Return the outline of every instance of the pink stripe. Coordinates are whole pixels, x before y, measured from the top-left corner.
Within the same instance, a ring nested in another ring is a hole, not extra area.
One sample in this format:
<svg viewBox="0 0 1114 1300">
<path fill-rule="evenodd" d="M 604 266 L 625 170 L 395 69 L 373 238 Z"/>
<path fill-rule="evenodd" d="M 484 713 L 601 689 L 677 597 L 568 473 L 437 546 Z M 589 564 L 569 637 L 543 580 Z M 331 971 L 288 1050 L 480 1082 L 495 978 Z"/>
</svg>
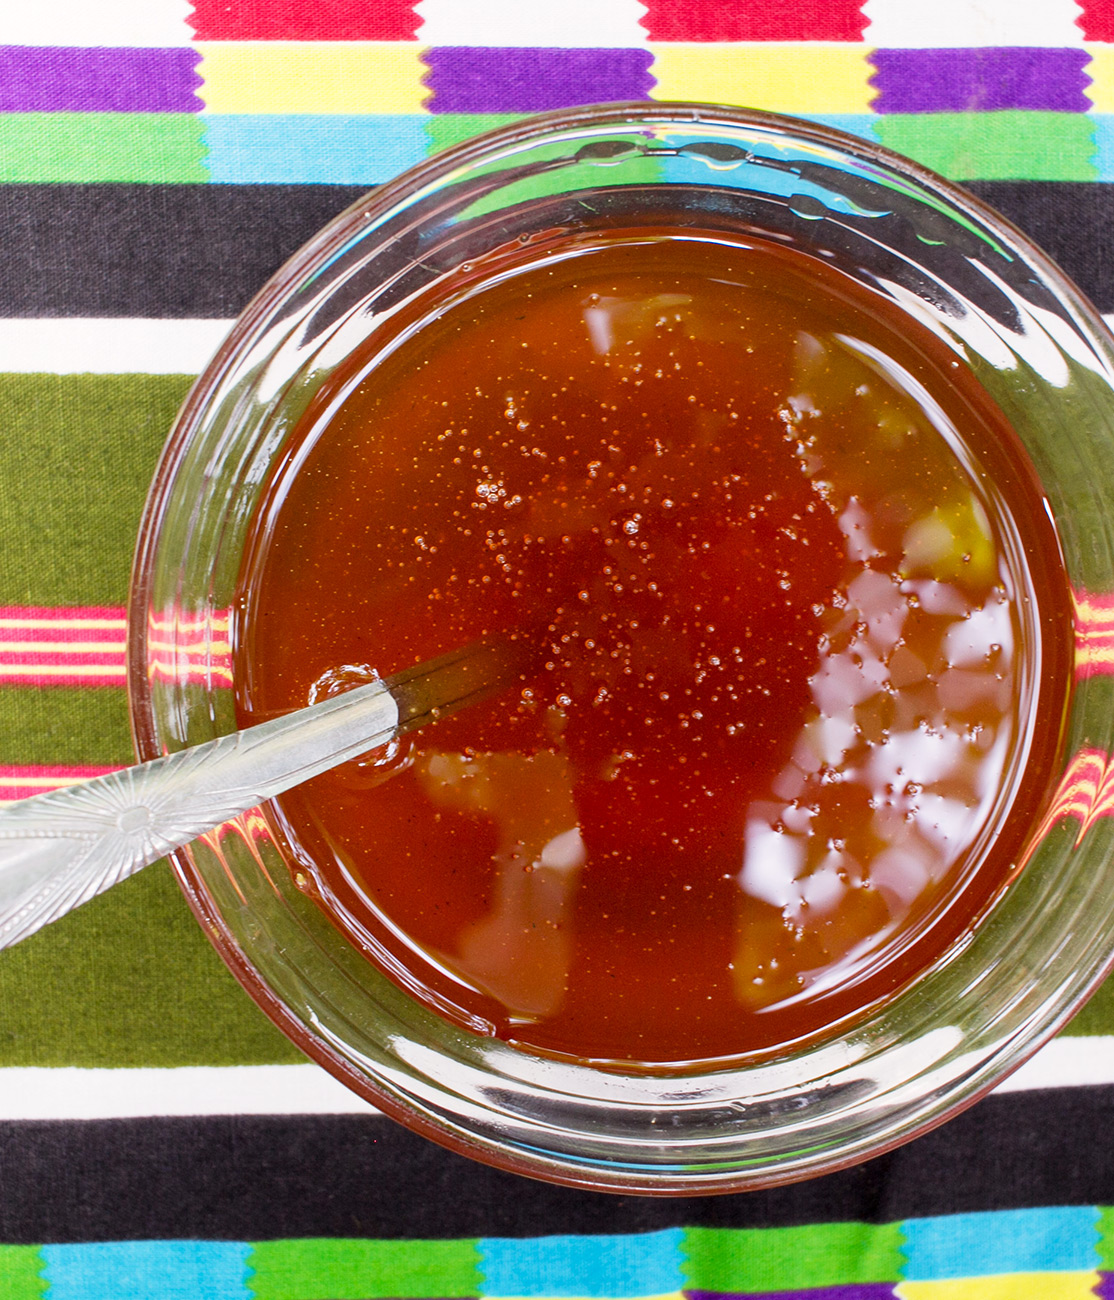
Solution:
<svg viewBox="0 0 1114 1300">
<path fill-rule="evenodd" d="M 85 664 L 123 669 L 126 664 L 126 657 L 122 651 L 85 651 L 75 649 L 69 653 L 22 651 L 0 651 L 0 672 L 6 667 L 18 665 L 32 665 L 44 668 L 49 667 L 62 667 Z"/>
<path fill-rule="evenodd" d="M 125 621 L 126 611 L 123 606 L 44 607 L 34 606 L 0 606 L 0 623 L 11 620 L 46 619 L 57 621 L 92 619 Z"/>
<path fill-rule="evenodd" d="M 0 782 L 25 781 L 32 779 L 55 780 L 83 780 L 103 775 L 120 769 L 119 765 L 106 766 L 102 765 L 8 765 L 0 764 Z"/>
<path fill-rule="evenodd" d="M 1076 612 L 1076 663 L 1075 674 L 1078 680 L 1099 676 L 1114 675 L 1114 593 L 1090 593 L 1080 589 L 1074 593 Z"/>
<path fill-rule="evenodd" d="M 124 686 L 127 662 L 126 612 L 123 606 L 84 606 L 65 607 L 0 605 L 0 684 L 32 688 Z M 219 685 L 232 685 L 231 657 L 228 645 L 228 610 L 218 610 L 207 616 L 178 617 L 173 611 L 150 618 L 149 647 L 153 657 L 151 677 L 165 681 L 212 682 Z"/>
<path fill-rule="evenodd" d="M 0 643 L 18 642 L 30 644 L 61 642 L 77 646 L 86 643 L 111 643 L 114 647 L 127 645 L 123 628 L 92 626 L 80 627 L 60 625 L 32 627 L 11 625 L 7 627 L 0 621 Z"/>
<path fill-rule="evenodd" d="M 148 646 L 159 649 L 190 652 L 201 652 L 214 643 L 227 644 L 229 635 L 226 630 L 214 629 L 184 630 L 179 628 L 176 635 L 162 630 L 152 630 L 148 637 Z"/>
<path fill-rule="evenodd" d="M 90 765 L 70 766 L 47 765 L 25 766 L 0 765 L 0 802 L 9 802 L 45 793 L 72 784 L 76 781 L 98 777 L 119 770 L 119 766 L 94 766 Z"/>
<path fill-rule="evenodd" d="M 0 664 L 0 685 L 40 688 L 65 687 L 122 687 L 125 682 L 125 673 L 91 673 L 53 672 L 49 674 L 41 674 L 7 671 Z"/>
</svg>

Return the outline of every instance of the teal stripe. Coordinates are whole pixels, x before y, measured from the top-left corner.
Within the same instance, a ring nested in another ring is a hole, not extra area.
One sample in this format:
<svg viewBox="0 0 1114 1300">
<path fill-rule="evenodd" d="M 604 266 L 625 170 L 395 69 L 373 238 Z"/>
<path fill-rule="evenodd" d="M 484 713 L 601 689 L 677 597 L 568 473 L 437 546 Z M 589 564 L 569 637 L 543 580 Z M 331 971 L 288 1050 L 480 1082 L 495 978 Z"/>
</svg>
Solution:
<svg viewBox="0 0 1114 1300">
<path fill-rule="evenodd" d="M 212 181 L 219 183 L 287 183 L 380 184 L 426 157 L 425 115 L 214 115 L 206 118 L 207 167 Z"/>
<path fill-rule="evenodd" d="M 248 1243 L 204 1241 L 136 1241 L 43 1246 L 45 1274 L 50 1286 L 49 1300 L 142 1300 L 248 1300 L 247 1273 Z"/>
<path fill-rule="evenodd" d="M 806 120 L 859 137 L 873 143 L 877 142 L 877 126 L 879 119 L 876 114 L 803 114 L 802 117 Z"/>
<path fill-rule="evenodd" d="M 1093 125 L 1095 151 L 1093 161 L 1097 179 L 1101 181 L 1114 181 L 1114 114 L 1095 114 L 1090 119 Z"/>
<path fill-rule="evenodd" d="M 907 1262 L 903 1277 L 910 1281 L 931 1281 L 1002 1274 L 1094 1270 L 1099 1267 L 1099 1208 L 1089 1207 L 1058 1207 L 963 1214 L 910 1220 L 902 1224 Z"/>
<path fill-rule="evenodd" d="M 645 1297 L 680 1291 L 683 1283 L 681 1248 L 684 1232 L 680 1228 L 645 1234 L 596 1236 L 561 1236 L 520 1239 L 487 1238 L 479 1241 L 480 1269 L 484 1279 L 483 1294 L 491 1296 L 540 1297 Z"/>
</svg>

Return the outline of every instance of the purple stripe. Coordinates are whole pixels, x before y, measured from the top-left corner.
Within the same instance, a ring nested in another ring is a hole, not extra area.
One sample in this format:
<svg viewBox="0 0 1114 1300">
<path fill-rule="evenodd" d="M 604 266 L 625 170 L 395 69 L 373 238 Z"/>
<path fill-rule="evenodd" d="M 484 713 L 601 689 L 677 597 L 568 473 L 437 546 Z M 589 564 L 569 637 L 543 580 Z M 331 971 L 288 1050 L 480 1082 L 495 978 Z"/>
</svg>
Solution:
<svg viewBox="0 0 1114 1300">
<path fill-rule="evenodd" d="M 872 81 L 879 93 L 872 106 L 877 113 L 901 113 L 1021 109 L 1084 112 L 1091 106 L 1085 92 L 1091 80 L 1083 72 L 1091 57 L 1083 49 L 1015 48 L 876 50 L 871 57 L 877 72 Z"/>
<path fill-rule="evenodd" d="M 859 1283 L 817 1287 L 799 1290 L 757 1293 L 751 1291 L 743 1292 L 720 1292 L 686 1289 L 682 1292 L 687 1300 L 894 1300 L 896 1283 Z"/>
<path fill-rule="evenodd" d="M 0 46 L 0 111 L 43 111 L 198 112 L 204 107 L 195 92 L 202 82 L 194 69 L 200 60 L 199 52 L 190 48 L 101 48 Z"/>
<path fill-rule="evenodd" d="M 1104 1270 L 1099 1273 L 1100 1281 L 1094 1289 L 1095 1295 L 1101 1300 L 1114 1300 L 1114 1273 Z"/>
<path fill-rule="evenodd" d="M 426 107 L 433 112 L 529 112 L 567 107 L 583 103 L 647 99 L 654 82 L 649 71 L 654 56 L 644 49 L 434 47 L 423 54 L 430 71 L 426 81 L 433 94 Z"/>
</svg>

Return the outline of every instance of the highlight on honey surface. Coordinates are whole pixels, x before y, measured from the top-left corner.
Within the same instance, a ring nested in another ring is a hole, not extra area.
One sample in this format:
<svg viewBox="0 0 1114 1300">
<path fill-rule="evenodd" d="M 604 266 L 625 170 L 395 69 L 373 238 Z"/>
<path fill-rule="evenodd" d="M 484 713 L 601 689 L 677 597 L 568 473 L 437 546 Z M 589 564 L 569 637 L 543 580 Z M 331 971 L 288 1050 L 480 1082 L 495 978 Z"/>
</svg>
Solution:
<svg viewBox="0 0 1114 1300">
<path fill-rule="evenodd" d="M 336 373 L 301 424 L 258 517 L 237 613 L 234 670 L 242 719 L 304 704 L 338 672 L 386 675 L 481 638 L 534 638 L 540 667 L 502 694 L 283 796 L 272 815 L 300 860 L 303 886 L 387 974 L 454 1021 L 539 1051 L 651 1067 L 773 1051 L 874 1007 L 946 953 L 1007 882 L 1045 809 L 1072 672 L 1072 601 L 1038 483 L 1018 441 L 955 353 L 831 268 L 786 249 L 659 229 L 563 242 L 462 273 L 453 301 L 417 304 Z"/>
</svg>

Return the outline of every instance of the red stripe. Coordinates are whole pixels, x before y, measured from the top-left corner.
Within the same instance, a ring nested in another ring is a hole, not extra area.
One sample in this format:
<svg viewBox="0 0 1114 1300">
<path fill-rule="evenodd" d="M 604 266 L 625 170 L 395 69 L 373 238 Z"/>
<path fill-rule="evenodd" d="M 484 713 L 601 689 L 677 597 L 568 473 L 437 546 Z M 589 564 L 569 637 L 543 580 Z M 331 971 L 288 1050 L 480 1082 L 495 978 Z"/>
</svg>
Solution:
<svg viewBox="0 0 1114 1300">
<path fill-rule="evenodd" d="M 48 764 L 26 765 L 10 765 L 0 764 L 0 782 L 38 778 L 53 780 L 76 779 L 87 779 L 120 769 L 115 766 L 93 765 L 54 765 Z"/>
<path fill-rule="evenodd" d="M 76 687 L 84 688 L 123 687 L 126 681 L 126 676 L 123 672 L 83 673 L 59 671 L 41 674 L 22 672 L 6 671 L 0 664 L 0 686 L 15 686 L 27 688 Z"/>
<path fill-rule="evenodd" d="M 124 607 L 115 606 L 48 607 L 40 606 L 0 606 L 0 684 L 27 687 L 119 687 L 124 684 L 127 654 Z"/>
<path fill-rule="evenodd" d="M 0 684 L 40 688 L 55 686 L 80 687 L 121 687 L 125 682 L 127 651 L 125 608 L 118 606 L 50 607 L 44 606 L 0 606 Z M 231 658 L 228 646 L 228 611 L 214 611 L 210 616 L 180 617 L 171 614 L 151 618 L 149 632 L 151 653 L 155 660 L 151 675 L 162 680 L 212 681 L 216 685 L 231 685 Z"/>
<path fill-rule="evenodd" d="M 121 769 L 117 766 L 89 765 L 40 765 L 22 766 L 0 765 L 0 802 L 8 802 L 37 795 L 72 784 L 76 781 L 90 779 Z"/>
<path fill-rule="evenodd" d="M 187 19 L 199 40 L 218 40 L 385 41 L 414 39 L 418 23 L 411 0 L 232 0 L 195 0 L 193 16 Z"/>
<path fill-rule="evenodd" d="M 1074 818 L 1080 823 L 1076 841 L 1077 845 L 1098 819 L 1114 815 L 1114 761 L 1103 750 L 1083 749 L 1076 753 L 1067 765 L 1048 810 L 1032 840 L 1021 865 L 1027 862 L 1054 826 L 1067 817 Z"/>
<path fill-rule="evenodd" d="M 101 627 L 47 626 L 42 627 L 6 626 L 0 620 L 0 645 L 25 644 L 29 649 L 39 644 L 61 644 L 73 645 L 75 652 L 83 645 L 111 645 L 114 651 L 127 645 L 124 628 Z"/>
<path fill-rule="evenodd" d="M 125 667 L 126 657 L 123 650 L 97 651 L 84 650 L 76 646 L 72 651 L 64 652 L 55 651 L 37 652 L 30 648 L 26 651 L 0 650 L 0 671 L 7 667 L 26 665 L 44 668 L 78 666 Z"/>
<path fill-rule="evenodd" d="M 1082 13 L 1077 22 L 1082 27 L 1085 38 L 1090 41 L 1110 42 L 1114 40 L 1114 0 L 1082 0 Z"/>
<path fill-rule="evenodd" d="M 797 0 L 793 3 L 765 0 L 646 0 L 647 10 L 643 23 L 652 41 L 861 41 L 866 23 L 859 0 Z"/>
</svg>

